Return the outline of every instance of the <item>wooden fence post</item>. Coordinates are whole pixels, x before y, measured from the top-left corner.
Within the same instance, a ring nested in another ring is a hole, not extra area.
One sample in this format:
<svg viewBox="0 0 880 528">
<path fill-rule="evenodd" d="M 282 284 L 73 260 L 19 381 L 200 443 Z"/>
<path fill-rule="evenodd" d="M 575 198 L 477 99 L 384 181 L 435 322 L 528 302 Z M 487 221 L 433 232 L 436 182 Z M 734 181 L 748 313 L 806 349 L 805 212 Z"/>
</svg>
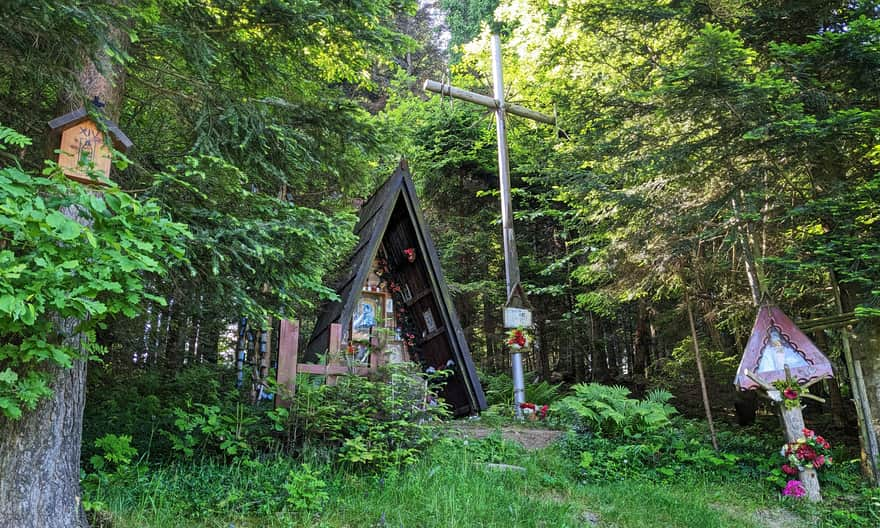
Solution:
<svg viewBox="0 0 880 528">
<path fill-rule="evenodd" d="M 289 389 L 291 396 L 295 394 L 298 356 L 298 352 L 299 332 L 300 326 L 298 321 L 281 320 L 279 333 L 278 364 L 277 380 L 279 385 L 283 385 Z M 283 399 L 276 393 L 275 400 L 275 406 L 289 407 L 291 402 Z"/>
</svg>

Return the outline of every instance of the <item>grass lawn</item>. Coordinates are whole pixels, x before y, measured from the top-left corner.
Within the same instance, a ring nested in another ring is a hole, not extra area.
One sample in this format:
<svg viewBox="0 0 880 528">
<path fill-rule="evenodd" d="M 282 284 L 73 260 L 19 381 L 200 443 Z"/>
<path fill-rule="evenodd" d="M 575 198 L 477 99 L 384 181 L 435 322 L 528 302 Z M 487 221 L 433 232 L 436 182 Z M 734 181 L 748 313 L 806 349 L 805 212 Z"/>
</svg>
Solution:
<svg viewBox="0 0 880 528">
<path fill-rule="evenodd" d="M 284 485 L 301 472 L 299 465 L 285 458 L 223 466 L 214 463 L 186 464 L 156 468 L 130 476 L 115 485 L 102 486 L 91 499 L 101 503 L 113 527 L 216 527 L 221 528 L 315 526 L 338 527 L 585 527 L 670 527 L 741 528 L 813 526 L 822 524 L 814 511 L 799 506 L 800 514 L 793 511 L 761 482 L 728 481 L 708 475 L 683 474 L 668 482 L 626 479 L 581 482 L 576 466 L 557 446 L 528 451 L 495 435 L 483 440 L 443 439 L 414 465 L 374 475 L 338 470 L 314 460 L 309 478 L 295 485 L 294 500 Z M 503 470 L 490 466 L 499 463 L 521 467 Z"/>
</svg>

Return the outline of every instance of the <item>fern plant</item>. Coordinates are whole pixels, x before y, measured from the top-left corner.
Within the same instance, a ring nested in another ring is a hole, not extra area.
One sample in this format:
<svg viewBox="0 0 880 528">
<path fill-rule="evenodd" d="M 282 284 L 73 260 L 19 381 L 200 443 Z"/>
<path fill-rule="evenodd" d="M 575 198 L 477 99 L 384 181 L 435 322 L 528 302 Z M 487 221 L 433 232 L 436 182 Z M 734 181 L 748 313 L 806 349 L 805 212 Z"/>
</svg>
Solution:
<svg viewBox="0 0 880 528">
<path fill-rule="evenodd" d="M 631 398 L 629 389 L 621 386 L 608 386 L 595 383 L 574 385 L 573 394 L 562 399 L 551 408 L 562 420 L 582 431 L 590 431 L 596 435 L 608 438 L 631 437 L 655 433 L 670 425 L 672 416 L 676 413 L 675 408 L 667 402 L 674 396 L 667 391 L 658 389 L 650 392 L 643 401 Z"/>
</svg>

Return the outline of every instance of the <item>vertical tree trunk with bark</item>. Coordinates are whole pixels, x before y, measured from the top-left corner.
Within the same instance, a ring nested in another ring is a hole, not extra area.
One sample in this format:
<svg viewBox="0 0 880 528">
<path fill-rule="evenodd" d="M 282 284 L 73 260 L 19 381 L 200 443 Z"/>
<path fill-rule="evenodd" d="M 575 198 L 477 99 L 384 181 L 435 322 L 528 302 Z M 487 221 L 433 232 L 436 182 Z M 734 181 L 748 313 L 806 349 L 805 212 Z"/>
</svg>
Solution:
<svg viewBox="0 0 880 528">
<path fill-rule="evenodd" d="M 546 328 L 544 320 L 542 319 L 537 324 L 537 333 L 540 338 L 539 345 L 536 350 L 538 363 L 540 369 L 541 379 L 549 381 L 551 374 L 550 370 L 549 351 Z"/>
<path fill-rule="evenodd" d="M 648 313 L 646 300 L 640 299 L 638 302 L 633 347 L 633 370 L 632 377 L 635 387 L 635 394 L 639 396 L 643 396 L 647 381 L 647 369 L 649 350 Z"/>
<path fill-rule="evenodd" d="M 598 330 L 594 316 L 591 312 L 590 316 L 592 352 L 591 362 L 592 370 L 592 381 L 600 383 L 607 383 L 609 379 L 608 365 L 606 352 L 606 346 L 604 342 L 600 342 L 596 339 Z"/>
<path fill-rule="evenodd" d="M 18 528 L 79 528 L 88 526 L 82 509 L 79 476 L 83 411 L 85 401 L 86 357 L 74 360 L 71 368 L 49 367 L 47 371 L 51 378 L 52 396 L 41 401 L 33 411 L 28 411 L 17 421 L 0 418 L 0 500 L 0 525 Z M 96 97 L 106 104 L 105 112 L 113 119 L 119 108 L 122 85 L 121 68 L 106 56 L 101 56 L 97 65 L 89 53 L 83 52 L 83 67 L 77 78 L 79 89 L 67 94 L 62 102 L 65 112 L 81 106 L 84 101 Z M 81 351 L 84 337 L 74 332 L 79 322 L 73 319 L 57 320 L 58 339 Z M 122 32 L 110 28 L 107 37 L 118 45 L 125 43 Z M 61 212 L 77 219 L 75 210 Z"/>
</svg>

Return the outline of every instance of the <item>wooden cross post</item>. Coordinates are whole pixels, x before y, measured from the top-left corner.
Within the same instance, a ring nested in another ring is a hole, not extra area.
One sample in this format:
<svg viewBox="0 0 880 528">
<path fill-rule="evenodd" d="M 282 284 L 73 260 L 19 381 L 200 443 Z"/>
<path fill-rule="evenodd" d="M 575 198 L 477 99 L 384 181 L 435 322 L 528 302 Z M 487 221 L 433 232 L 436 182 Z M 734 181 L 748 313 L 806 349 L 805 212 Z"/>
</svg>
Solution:
<svg viewBox="0 0 880 528">
<path fill-rule="evenodd" d="M 503 240 L 507 296 L 509 298 L 519 284 L 520 276 L 514 234 L 511 199 L 509 165 L 505 123 L 505 114 L 509 113 L 547 124 L 556 125 L 555 118 L 528 109 L 518 105 L 506 104 L 504 100 L 504 92 L 500 40 L 499 34 L 492 34 L 493 84 L 494 98 L 460 89 L 430 80 L 425 81 L 424 90 L 445 95 L 494 109 L 496 121 L 499 173 L 501 197 Z M 521 352 L 515 352 L 511 355 L 515 410 L 517 417 L 522 418 L 521 404 L 525 402 L 525 394 Z"/>
<path fill-rule="evenodd" d="M 779 390 L 755 373 L 746 370 L 745 375 L 759 385 L 766 393 L 767 397 L 779 407 L 784 428 L 784 434 L 786 442 L 795 442 L 804 436 L 805 423 L 800 405 L 790 408 L 785 406 L 783 398 Z M 806 496 L 810 501 L 817 502 L 822 500 L 819 482 L 815 468 L 806 466 L 798 471 L 798 478 L 801 482 L 806 492 Z M 824 403 L 823 398 L 808 393 L 804 393 L 799 396 L 812 399 Z M 803 385 L 805 389 L 824 378 L 817 378 Z M 787 380 L 792 378 L 789 366 L 785 365 L 785 369 Z"/>
</svg>

